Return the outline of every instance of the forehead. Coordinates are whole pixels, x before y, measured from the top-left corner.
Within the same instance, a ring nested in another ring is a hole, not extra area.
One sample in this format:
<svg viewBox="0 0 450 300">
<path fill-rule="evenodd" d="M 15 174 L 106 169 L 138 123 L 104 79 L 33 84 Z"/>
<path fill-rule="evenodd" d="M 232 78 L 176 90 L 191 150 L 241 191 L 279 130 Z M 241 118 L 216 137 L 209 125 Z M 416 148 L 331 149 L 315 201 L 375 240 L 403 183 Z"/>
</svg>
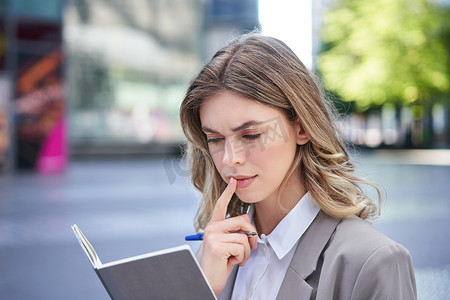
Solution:
<svg viewBox="0 0 450 300">
<path fill-rule="evenodd" d="M 210 98 L 204 101 L 200 109 L 200 115 L 201 125 L 217 129 L 229 129 L 241 125 L 241 124 L 250 120 L 254 120 L 262 123 L 278 117 L 282 115 L 280 111 L 270 106 L 251 99 L 246 98 L 236 93 L 226 91 L 217 94 Z"/>
</svg>

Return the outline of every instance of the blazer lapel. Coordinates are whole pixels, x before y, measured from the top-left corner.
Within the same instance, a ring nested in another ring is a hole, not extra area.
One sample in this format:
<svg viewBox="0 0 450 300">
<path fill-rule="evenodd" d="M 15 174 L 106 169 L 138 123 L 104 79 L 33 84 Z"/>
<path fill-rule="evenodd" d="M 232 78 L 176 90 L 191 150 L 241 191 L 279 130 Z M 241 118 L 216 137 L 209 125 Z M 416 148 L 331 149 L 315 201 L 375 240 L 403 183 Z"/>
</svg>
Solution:
<svg viewBox="0 0 450 300">
<path fill-rule="evenodd" d="M 310 286 L 306 280 L 316 269 L 319 258 L 323 250 L 334 232 L 337 225 L 341 220 L 329 216 L 322 211 L 319 211 L 319 213 L 300 239 L 293 257 L 282 283 L 277 298 L 278 300 L 285 299 L 291 299 L 301 297 L 301 299 L 310 299 L 314 288 Z"/>
<path fill-rule="evenodd" d="M 301 277 L 291 268 L 288 268 L 285 276 L 277 296 L 276 300 L 291 299 L 310 299 L 313 291 L 313 288 Z"/>
<path fill-rule="evenodd" d="M 218 300 L 227 300 L 231 299 L 232 294 L 236 277 L 237 276 L 238 266 L 239 265 L 235 265 L 232 270 L 227 280 L 226 286 L 224 288 L 220 294 L 218 298 Z"/>
</svg>

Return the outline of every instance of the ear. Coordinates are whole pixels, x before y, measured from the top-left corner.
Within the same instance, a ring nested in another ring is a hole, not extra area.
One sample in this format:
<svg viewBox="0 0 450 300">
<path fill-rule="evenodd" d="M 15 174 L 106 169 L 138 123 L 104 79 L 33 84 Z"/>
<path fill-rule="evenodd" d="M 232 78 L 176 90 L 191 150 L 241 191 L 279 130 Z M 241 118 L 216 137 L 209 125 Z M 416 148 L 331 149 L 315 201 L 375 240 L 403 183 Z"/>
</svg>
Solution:
<svg viewBox="0 0 450 300">
<path fill-rule="evenodd" d="M 298 145 L 302 145 L 306 144 L 309 140 L 309 138 L 305 132 L 302 125 L 301 124 L 300 120 L 297 119 L 295 122 L 296 138 L 296 142 Z"/>
</svg>

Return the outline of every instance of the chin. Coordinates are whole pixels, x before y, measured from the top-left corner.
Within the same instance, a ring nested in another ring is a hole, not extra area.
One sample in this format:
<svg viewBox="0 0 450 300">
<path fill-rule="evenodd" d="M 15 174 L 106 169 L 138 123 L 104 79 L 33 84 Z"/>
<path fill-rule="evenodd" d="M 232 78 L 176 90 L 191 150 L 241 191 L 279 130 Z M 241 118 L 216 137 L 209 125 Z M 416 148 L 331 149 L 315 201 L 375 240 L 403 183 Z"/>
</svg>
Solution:
<svg viewBox="0 0 450 300">
<path fill-rule="evenodd" d="M 256 193 L 246 192 L 236 192 L 236 194 L 242 202 L 249 204 L 252 204 L 260 201 L 261 198 L 256 195 L 254 194 Z"/>
</svg>

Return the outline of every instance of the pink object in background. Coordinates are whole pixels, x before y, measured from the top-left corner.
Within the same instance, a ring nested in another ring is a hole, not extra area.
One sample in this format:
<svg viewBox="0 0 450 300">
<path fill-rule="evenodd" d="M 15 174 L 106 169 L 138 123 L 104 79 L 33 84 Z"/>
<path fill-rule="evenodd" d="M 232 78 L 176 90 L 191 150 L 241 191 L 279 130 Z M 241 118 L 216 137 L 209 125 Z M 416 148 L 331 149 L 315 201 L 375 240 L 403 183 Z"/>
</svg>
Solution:
<svg viewBox="0 0 450 300">
<path fill-rule="evenodd" d="M 47 174 L 54 173 L 59 173 L 64 171 L 66 167 L 67 163 L 67 146 L 66 131 L 65 122 L 64 118 L 61 118 L 43 142 L 41 146 L 41 150 L 38 156 L 37 163 L 37 169 L 39 173 Z"/>
</svg>

